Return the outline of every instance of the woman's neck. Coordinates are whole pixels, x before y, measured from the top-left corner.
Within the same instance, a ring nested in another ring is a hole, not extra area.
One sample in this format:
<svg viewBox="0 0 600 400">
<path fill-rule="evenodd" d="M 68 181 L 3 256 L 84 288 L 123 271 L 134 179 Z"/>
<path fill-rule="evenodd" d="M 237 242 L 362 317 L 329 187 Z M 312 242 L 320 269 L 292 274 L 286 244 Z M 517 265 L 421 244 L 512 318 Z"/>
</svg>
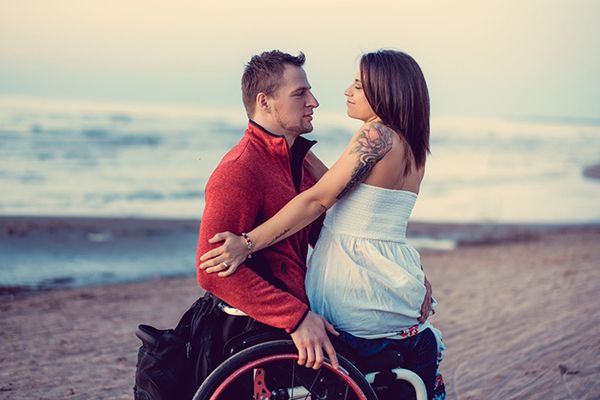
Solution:
<svg viewBox="0 0 600 400">
<path fill-rule="evenodd" d="M 381 123 L 382 122 L 380 118 L 376 115 L 375 115 L 371 117 L 363 120 L 364 123 L 368 123 L 377 122 Z"/>
</svg>

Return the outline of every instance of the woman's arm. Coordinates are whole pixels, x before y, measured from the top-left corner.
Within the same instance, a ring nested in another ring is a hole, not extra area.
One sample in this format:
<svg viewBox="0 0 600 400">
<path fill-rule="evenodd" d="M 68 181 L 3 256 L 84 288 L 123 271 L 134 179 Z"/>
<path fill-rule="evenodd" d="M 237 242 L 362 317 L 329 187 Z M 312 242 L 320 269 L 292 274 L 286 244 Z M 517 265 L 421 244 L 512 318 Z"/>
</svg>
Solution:
<svg viewBox="0 0 600 400">
<path fill-rule="evenodd" d="M 309 151 L 305 158 L 305 164 L 309 171 L 316 181 L 320 180 L 323 175 L 328 171 L 328 167 L 311 151 Z"/>
<path fill-rule="evenodd" d="M 261 250 L 290 236 L 307 226 L 369 175 L 374 165 L 386 155 L 392 147 L 394 132 L 381 123 L 367 123 L 356 133 L 340 158 L 322 177 L 313 187 L 301 193 L 289 202 L 274 216 L 246 234 L 252 245 L 252 249 L 248 249 L 246 240 L 242 237 L 228 233 L 219 233 L 209 241 L 213 243 L 225 240 L 223 245 L 204 254 L 200 259 L 204 262 L 199 266 L 209 272 L 227 271 L 220 274 L 226 277 L 253 252 Z"/>
</svg>

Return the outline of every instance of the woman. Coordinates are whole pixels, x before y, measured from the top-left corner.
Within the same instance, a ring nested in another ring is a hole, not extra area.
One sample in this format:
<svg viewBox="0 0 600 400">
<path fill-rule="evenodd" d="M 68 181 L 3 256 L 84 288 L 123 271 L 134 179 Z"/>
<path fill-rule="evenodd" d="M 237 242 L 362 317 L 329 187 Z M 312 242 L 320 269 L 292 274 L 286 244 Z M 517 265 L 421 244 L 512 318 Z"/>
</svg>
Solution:
<svg viewBox="0 0 600 400">
<path fill-rule="evenodd" d="M 421 304 L 427 290 L 418 252 L 406 244 L 405 237 L 407 222 L 415 203 L 424 174 L 426 157 L 429 152 L 429 98 L 426 83 L 418 64 L 408 55 L 399 51 L 384 50 L 363 55 L 354 81 L 346 91 L 348 116 L 365 122 L 351 140 L 343 154 L 312 188 L 299 194 L 272 218 L 248 233 L 239 236 L 229 233 L 219 233 L 209 241 L 213 243 L 225 240 L 223 245 L 203 255 L 201 268 L 227 277 L 252 253 L 288 237 L 309 224 L 328 209 L 318 242 L 310 258 L 306 279 L 306 289 L 312 311 L 323 316 L 341 332 L 341 338 L 363 356 L 369 356 L 391 345 L 404 354 L 406 367 L 416 372 L 424 381 L 430 397 L 443 398 L 443 383 L 437 369 L 443 347 L 440 334 L 429 322 L 419 321 Z"/>
</svg>

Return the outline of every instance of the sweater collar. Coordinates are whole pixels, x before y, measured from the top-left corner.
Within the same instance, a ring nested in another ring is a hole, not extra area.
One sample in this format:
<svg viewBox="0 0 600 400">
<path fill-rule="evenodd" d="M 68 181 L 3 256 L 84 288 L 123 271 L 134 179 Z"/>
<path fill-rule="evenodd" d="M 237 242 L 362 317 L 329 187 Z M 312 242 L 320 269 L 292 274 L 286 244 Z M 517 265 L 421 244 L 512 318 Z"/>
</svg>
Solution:
<svg viewBox="0 0 600 400">
<path fill-rule="evenodd" d="M 263 144 L 271 152 L 281 156 L 286 156 L 296 160 L 303 160 L 311 147 L 317 143 L 317 141 L 307 139 L 299 135 L 295 140 L 290 150 L 287 141 L 283 135 L 278 135 L 270 132 L 259 124 L 252 120 L 249 120 L 247 132 L 249 134 Z"/>
</svg>

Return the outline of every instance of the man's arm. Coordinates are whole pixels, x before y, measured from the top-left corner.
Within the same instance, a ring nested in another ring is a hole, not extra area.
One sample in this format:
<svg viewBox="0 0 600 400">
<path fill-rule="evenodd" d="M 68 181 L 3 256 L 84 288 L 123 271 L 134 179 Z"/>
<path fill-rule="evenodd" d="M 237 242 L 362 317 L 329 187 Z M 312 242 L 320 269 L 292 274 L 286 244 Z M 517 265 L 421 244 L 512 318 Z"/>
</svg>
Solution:
<svg viewBox="0 0 600 400">
<path fill-rule="evenodd" d="M 215 172 L 206 188 L 206 205 L 201 223 L 196 263 L 197 276 L 200 286 L 235 307 L 245 312 L 253 318 L 268 325 L 291 332 L 301 323 L 308 311 L 308 306 L 291 294 L 275 287 L 249 268 L 241 267 L 237 273 L 225 279 L 219 277 L 215 274 L 209 274 L 199 268 L 200 256 L 219 244 L 209 244 L 209 239 L 219 232 L 226 230 L 239 233 L 250 230 L 256 225 L 261 205 L 261 197 L 256 195 L 256 183 L 252 184 L 250 177 L 242 171 L 231 168 L 226 175 Z"/>
</svg>

